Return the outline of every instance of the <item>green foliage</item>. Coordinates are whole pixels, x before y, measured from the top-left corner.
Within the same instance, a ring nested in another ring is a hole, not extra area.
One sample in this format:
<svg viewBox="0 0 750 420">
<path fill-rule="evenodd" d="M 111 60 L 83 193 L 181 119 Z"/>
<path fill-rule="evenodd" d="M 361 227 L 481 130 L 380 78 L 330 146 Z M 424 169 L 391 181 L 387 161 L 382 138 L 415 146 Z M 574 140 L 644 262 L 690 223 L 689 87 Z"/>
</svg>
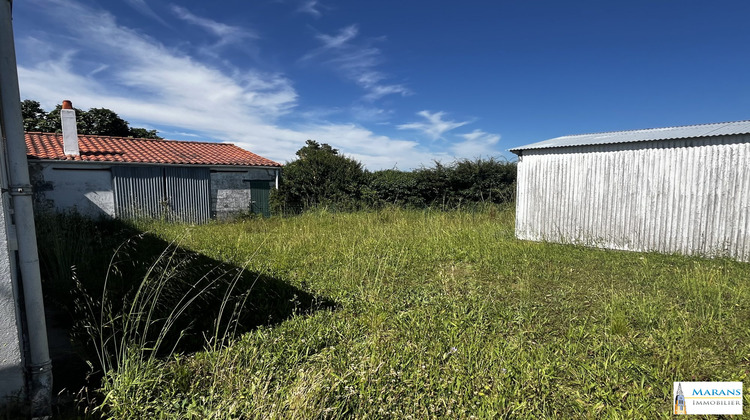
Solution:
<svg viewBox="0 0 750 420">
<path fill-rule="evenodd" d="M 78 117 L 78 125 L 82 133 L 94 135 L 105 135 L 123 137 L 128 137 L 130 130 L 127 121 L 123 120 L 114 112 L 108 109 L 102 108 L 92 108 Z"/>
<path fill-rule="evenodd" d="M 481 204 L 500 204 L 510 202 L 514 200 L 516 169 L 515 163 L 493 159 L 459 160 L 447 166 L 437 161 L 432 168 L 422 168 L 412 171 L 403 171 L 392 169 L 371 172 L 363 170 L 361 164 L 344 156 L 327 144 L 320 144 L 310 139 L 297 153 L 298 159 L 285 165 L 279 190 L 272 192 L 271 203 L 276 214 L 297 213 L 307 209 L 323 206 L 330 209 L 347 210 L 393 206 L 408 208 L 436 208 L 445 210 Z"/>
<path fill-rule="evenodd" d="M 401 207 L 416 208 L 424 207 L 424 202 L 422 198 L 415 194 L 418 184 L 417 174 L 414 172 L 400 171 L 395 169 L 390 169 L 367 173 L 368 183 L 363 198 L 366 202 L 375 207 L 380 207 L 392 205 Z"/>
<path fill-rule="evenodd" d="M 150 130 L 143 128 L 138 128 L 130 127 L 129 129 L 128 136 L 133 138 L 154 139 L 163 139 L 157 134 L 158 130 Z"/>
<path fill-rule="evenodd" d="M 361 194 L 361 190 L 365 183 L 365 174 L 361 163 L 340 154 L 338 150 L 327 144 L 320 144 L 312 140 L 307 140 L 306 145 L 296 152 L 297 159 L 285 165 L 279 189 L 275 191 L 271 198 L 275 211 L 292 212 L 308 208 L 320 206 L 331 206 L 340 209 L 352 209 L 357 206 Z"/>
<path fill-rule="evenodd" d="M 401 171 L 391 169 L 369 173 L 369 180 L 366 198 L 368 205 L 377 208 L 387 205 L 395 205 L 410 208 L 421 208 L 430 207 L 442 209 L 454 209 L 466 206 L 489 203 L 500 204 L 513 201 L 515 184 L 516 170 L 515 163 L 491 159 L 463 160 L 457 161 L 450 165 L 444 165 L 437 161 L 433 168 L 421 168 L 411 172 Z"/>
<path fill-rule="evenodd" d="M 450 176 L 451 187 L 459 201 L 470 202 L 478 202 L 501 203 L 513 201 L 516 176 L 516 165 L 508 162 L 503 162 L 492 159 L 462 160 L 455 163 Z"/>
<path fill-rule="evenodd" d="M 35 131 L 40 132 L 47 131 L 47 114 L 41 107 L 40 102 L 26 99 L 21 104 L 24 131 Z"/>
<path fill-rule="evenodd" d="M 138 128 L 130 127 L 128 123 L 113 111 L 105 108 L 92 108 L 87 111 L 75 108 L 77 118 L 77 129 L 79 134 L 100 135 L 155 139 L 162 139 L 158 135 L 156 130 L 148 130 L 144 128 Z M 60 111 L 63 107 L 59 105 L 48 113 L 41 108 L 39 102 L 27 99 L 21 102 L 24 131 L 61 132 Z"/>
<path fill-rule="evenodd" d="M 195 227 L 186 236 L 184 227 L 164 224 L 150 226 L 164 240 L 181 237 L 187 247 L 208 256 L 238 263 L 252 257 L 249 270 L 261 270 L 316 295 L 330 296 L 340 304 L 339 309 L 292 317 L 277 325 L 255 329 L 228 346 L 208 351 L 134 363 L 106 378 L 104 411 L 115 418 L 502 418 L 669 418 L 673 380 L 748 381 L 750 345 L 750 264 L 648 253 L 623 252 L 515 240 L 513 208 L 489 205 L 481 211 L 404 210 L 393 207 L 374 212 L 332 213 L 321 210 L 292 218 L 274 218 Z"/>
</svg>

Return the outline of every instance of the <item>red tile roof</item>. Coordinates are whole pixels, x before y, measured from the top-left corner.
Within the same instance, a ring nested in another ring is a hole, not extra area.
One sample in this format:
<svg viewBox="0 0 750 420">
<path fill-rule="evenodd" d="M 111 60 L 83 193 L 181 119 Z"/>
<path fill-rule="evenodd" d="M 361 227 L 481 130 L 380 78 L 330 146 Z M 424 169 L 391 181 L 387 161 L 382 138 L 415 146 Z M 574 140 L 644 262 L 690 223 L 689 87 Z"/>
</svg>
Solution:
<svg viewBox="0 0 750 420">
<path fill-rule="evenodd" d="M 64 155 L 62 134 L 31 132 L 26 132 L 25 137 L 28 159 L 43 159 L 77 161 L 110 162 L 164 164 L 225 165 L 248 166 L 283 166 L 278 163 L 260 156 L 229 143 L 220 143 L 164 140 L 142 139 L 78 134 L 80 156 Z"/>
</svg>

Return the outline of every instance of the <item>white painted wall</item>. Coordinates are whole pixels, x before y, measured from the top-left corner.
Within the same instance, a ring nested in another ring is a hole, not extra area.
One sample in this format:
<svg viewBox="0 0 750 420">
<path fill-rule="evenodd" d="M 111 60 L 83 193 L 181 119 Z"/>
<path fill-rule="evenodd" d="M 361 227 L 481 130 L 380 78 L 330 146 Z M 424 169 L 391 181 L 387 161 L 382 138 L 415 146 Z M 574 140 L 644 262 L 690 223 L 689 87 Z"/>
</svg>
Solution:
<svg viewBox="0 0 750 420">
<path fill-rule="evenodd" d="M 42 196 L 38 199 L 47 200 L 55 210 L 62 211 L 76 209 L 82 214 L 94 217 L 106 216 L 115 218 L 115 207 L 112 183 L 112 176 L 108 166 L 92 164 L 72 164 L 44 163 L 33 165 L 41 169 L 41 178 L 34 176 L 36 192 Z"/>
<path fill-rule="evenodd" d="M 516 234 L 519 239 L 540 240 L 630 250 L 731 257 L 750 262 L 750 135 L 590 146 L 583 146 L 523 151 L 518 163 L 516 215 Z"/>
</svg>

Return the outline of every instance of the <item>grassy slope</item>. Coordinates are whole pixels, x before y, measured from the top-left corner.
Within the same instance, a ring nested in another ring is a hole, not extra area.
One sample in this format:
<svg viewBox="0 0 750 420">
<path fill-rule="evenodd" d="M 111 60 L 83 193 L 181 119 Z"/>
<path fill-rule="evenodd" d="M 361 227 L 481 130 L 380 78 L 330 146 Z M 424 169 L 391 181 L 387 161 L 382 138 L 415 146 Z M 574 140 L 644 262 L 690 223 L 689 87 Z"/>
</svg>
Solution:
<svg viewBox="0 0 750 420">
<path fill-rule="evenodd" d="M 359 418 L 504 417 L 669 418 L 673 380 L 745 381 L 750 371 L 750 265 L 729 261 L 588 249 L 580 247 L 518 241 L 514 239 L 512 210 L 481 212 L 428 213 L 396 210 L 351 214 L 310 213 L 299 217 L 193 227 L 149 226 L 164 238 L 181 237 L 182 245 L 240 265 L 250 259 L 250 268 L 264 271 L 313 294 L 334 299 L 340 308 L 296 317 L 276 326 L 250 332 L 224 350 L 176 358 L 159 365 L 134 368 L 112 377 L 107 402 L 117 417 L 164 416 L 178 418 L 226 417 L 303 418 L 355 416 Z"/>
</svg>

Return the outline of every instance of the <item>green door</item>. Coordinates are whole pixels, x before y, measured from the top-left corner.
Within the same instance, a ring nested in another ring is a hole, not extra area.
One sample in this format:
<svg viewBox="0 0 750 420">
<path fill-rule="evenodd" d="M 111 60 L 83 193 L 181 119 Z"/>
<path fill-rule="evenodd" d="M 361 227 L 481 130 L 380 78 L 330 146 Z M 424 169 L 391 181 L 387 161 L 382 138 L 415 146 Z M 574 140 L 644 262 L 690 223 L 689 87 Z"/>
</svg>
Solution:
<svg viewBox="0 0 750 420">
<path fill-rule="evenodd" d="M 251 193 L 251 211 L 256 214 L 261 214 L 265 217 L 270 217 L 270 208 L 269 204 L 270 194 L 270 181 L 250 181 Z"/>
</svg>

